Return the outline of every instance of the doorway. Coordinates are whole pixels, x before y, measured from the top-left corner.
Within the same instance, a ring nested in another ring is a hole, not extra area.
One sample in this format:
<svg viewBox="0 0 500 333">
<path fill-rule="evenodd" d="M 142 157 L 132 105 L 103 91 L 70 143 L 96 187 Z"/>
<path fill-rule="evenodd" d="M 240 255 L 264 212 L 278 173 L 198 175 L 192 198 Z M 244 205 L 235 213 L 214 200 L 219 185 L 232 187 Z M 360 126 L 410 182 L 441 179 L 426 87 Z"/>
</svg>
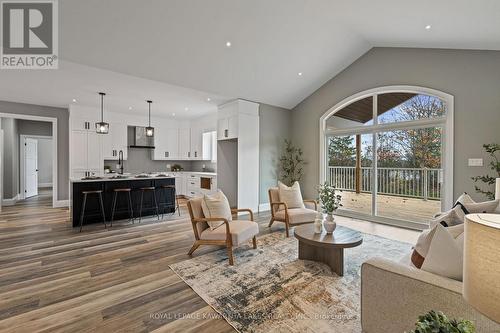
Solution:
<svg viewBox="0 0 500 333">
<path fill-rule="evenodd" d="M 452 204 L 453 146 L 453 99 L 451 95 L 425 88 L 400 86 L 379 88 L 358 94 L 341 102 L 326 113 L 321 120 L 321 182 L 327 182 L 341 190 L 343 207 L 339 210 L 339 214 L 395 225 L 418 229 L 425 229 L 432 217 Z"/>
<path fill-rule="evenodd" d="M 0 187 L 2 191 L 2 206 L 10 206 L 21 204 L 39 204 L 42 198 L 44 206 L 58 207 L 57 195 L 57 119 L 53 118 L 27 115 L 1 113 L 0 117 L 3 134 L 3 151 L 0 157 L 2 170 L 0 174 Z"/>
<path fill-rule="evenodd" d="M 52 136 L 42 136 L 20 135 L 20 187 L 22 196 L 22 200 L 38 196 L 42 192 L 45 198 L 49 194 L 51 195 L 53 185 L 52 176 L 53 168 Z"/>
</svg>

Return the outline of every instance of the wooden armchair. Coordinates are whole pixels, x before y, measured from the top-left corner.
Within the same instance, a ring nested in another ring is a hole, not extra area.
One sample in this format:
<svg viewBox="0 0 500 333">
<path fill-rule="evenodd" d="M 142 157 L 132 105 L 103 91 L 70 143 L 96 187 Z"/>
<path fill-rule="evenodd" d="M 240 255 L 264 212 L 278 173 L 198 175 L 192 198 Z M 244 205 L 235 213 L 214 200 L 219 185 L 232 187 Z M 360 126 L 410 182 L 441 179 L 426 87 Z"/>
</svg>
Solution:
<svg viewBox="0 0 500 333">
<path fill-rule="evenodd" d="M 252 239 L 254 249 L 257 248 L 256 236 L 259 232 L 259 228 L 257 223 L 253 221 L 253 212 L 249 209 L 232 209 L 233 216 L 239 212 L 249 212 L 250 221 L 240 220 L 235 220 L 229 221 L 224 218 L 206 218 L 203 213 L 202 206 L 202 198 L 195 198 L 188 201 L 187 205 L 195 237 L 195 242 L 187 254 L 191 256 L 196 249 L 201 245 L 215 245 L 226 246 L 230 265 L 234 265 L 233 250 L 233 246 L 238 246 L 247 242 Z M 209 228 L 208 221 L 222 221 L 224 224 L 213 230 Z"/>
<path fill-rule="evenodd" d="M 269 225 L 270 228 L 274 222 L 285 222 L 286 236 L 289 237 L 289 228 L 292 226 L 314 222 L 317 211 L 317 202 L 314 200 L 303 200 L 306 208 L 288 208 L 286 203 L 280 201 L 278 188 L 270 188 L 268 192 L 271 209 L 271 219 Z"/>
</svg>

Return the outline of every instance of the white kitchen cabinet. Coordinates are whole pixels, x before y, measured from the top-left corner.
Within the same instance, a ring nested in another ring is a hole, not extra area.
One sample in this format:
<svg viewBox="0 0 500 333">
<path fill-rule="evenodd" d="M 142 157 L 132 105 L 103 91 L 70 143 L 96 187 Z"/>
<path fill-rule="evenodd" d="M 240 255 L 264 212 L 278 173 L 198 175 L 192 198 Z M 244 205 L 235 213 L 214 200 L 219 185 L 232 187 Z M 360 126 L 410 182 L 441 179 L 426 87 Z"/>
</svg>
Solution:
<svg viewBox="0 0 500 333">
<path fill-rule="evenodd" d="M 186 192 L 186 178 L 184 174 L 180 173 L 177 175 L 176 176 L 175 181 L 176 191 L 177 195 L 183 195 L 183 196 L 187 195 Z"/>
<path fill-rule="evenodd" d="M 95 128 L 95 120 L 90 117 L 73 117 L 72 115 L 71 120 L 71 126 L 72 130 L 80 130 L 84 131 L 89 130 L 94 130 Z"/>
<path fill-rule="evenodd" d="M 153 160 L 174 160 L 179 158 L 179 130 L 175 128 L 164 128 L 160 127 L 155 129 L 155 148 L 153 152 Z"/>
<path fill-rule="evenodd" d="M 233 102 L 228 103 L 219 107 L 218 115 L 217 130 L 217 140 L 227 140 L 234 139 L 238 138 L 239 116 L 240 103 L 238 100 Z"/>
<path fill-rule="evenodd" d="M 71 153 L 71 177 L 80 177 L 81 175 L 86 173 L 91 174 L 101 174 L 103 171 L 103 157 L 101 149 L 102 135 L 90 130 L 73 130 L 71 134 L 71 143 L 70 147 Z"/>
<path fill-rule="evenodd" d="M 108 160 L 119 160 L 119 151 L 122 150 L 124 160 L 128 159 L 127 158 L 127 125 L 118 123 L 110 123 L 109 132 L 108 134 L 102 134 L 102 145 L 103 159 Z"/>
<path fill-rule="evenodd" d="M 183 129 L 179 129 L 179 159 L 190 159 L 192 158 L 191 147 L 191 132 L 189 128 L 181 128 Z"/>
<path fill-rule="evenodd" d="M 203 154 L 203 131 L 201 128 L 197 127 L 192 127 L 190 131 L 190 145 L 191 159 L 194 160 L 202 160 Z"/>
</svg>

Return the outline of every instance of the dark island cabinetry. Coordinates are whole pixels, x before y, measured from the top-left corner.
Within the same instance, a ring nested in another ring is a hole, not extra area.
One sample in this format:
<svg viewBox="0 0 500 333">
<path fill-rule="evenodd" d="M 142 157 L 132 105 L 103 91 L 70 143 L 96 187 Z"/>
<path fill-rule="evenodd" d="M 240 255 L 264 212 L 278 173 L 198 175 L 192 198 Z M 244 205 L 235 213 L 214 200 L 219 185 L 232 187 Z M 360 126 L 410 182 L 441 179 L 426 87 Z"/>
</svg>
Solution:
<svg viewBox="0 0 500 333">
<path fill-rule="evenodd" d="M 82 211 L 83 197 L 82 191 L 102 190 L 105 214 L 107 222 L 111 219 L 114 189 L 125 188 L 131 188 L 131 193 L 134 217 L 139 217 L 141 192 L 140 188 L 145 187 L 155 187 L 155 191 L 159 206 L 159 213 L 174 213 L 174 207 L 166 207 L 159 203 L 166 202 L 174 202 L 173 191 L 167 191 L 162 188 L 163 185 L 175 185 L 175 178 L 128 178 L 126 179 L 112 180 L 108 179 L 87 181 L 87 180 L 77 181 L 72 181 L 71 196 L 72 194 L 71 211 L 72 223 L 73 227 L 79 226 L 80 215 Z M 102 223 L 102 219 L 98 195 L 88 195 L 83 224 Z M 127 208 L 128 195 L 125 193 L 118 194 L 114 220 L 128 219 L 129 215 Z M 157 214 L 155 213 L 153 193 L 149 191 L 144 193 L 142 216 L 144 217 Z"/>
</svg>

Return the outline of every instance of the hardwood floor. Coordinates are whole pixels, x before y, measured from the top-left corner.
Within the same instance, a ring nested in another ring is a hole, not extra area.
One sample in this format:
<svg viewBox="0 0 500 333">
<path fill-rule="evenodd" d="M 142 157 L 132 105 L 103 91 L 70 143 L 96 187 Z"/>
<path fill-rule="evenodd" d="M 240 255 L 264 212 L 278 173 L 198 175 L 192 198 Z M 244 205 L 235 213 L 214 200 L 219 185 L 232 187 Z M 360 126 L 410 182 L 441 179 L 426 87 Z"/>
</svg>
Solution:
<svg viewBox="0 0 500 333">
<path fill-rule="evenodd" d="M 134 225 L 125 221 L 115 223 L 112 229 L 105 230 L 100 224 L 85 227 L 82 233 L 70 226 L 68 209 L 51 209 L 51 199 L 49 195 L 6 208 L 0 215 L 0 332 L 115 332 L 119 331 L 138 332 L 234 332 L 233 328 L 222 319 L 167 266 L 190 258 L 187 253 L 194 240 L 190 222 L 186 219 L 187 213 L 184 205 L 181 218 L 177 215 L 160 222 L 150 219 Z M 255 214 L 262 234 L 271 232 L 267 227 L 269 213 Z M 358 225 L 370 230 L 370 225 L 359 221 L 339 218 L 339 224 L 354 226 Z M 395 238 L 406 237 L 415 232 L 383 229 Z M 196 256 L 218 248 L 205 246 L 196 251 Z M 272 228 L 272 232 L 284 232 L 283 224 Z"/>
</svg>

